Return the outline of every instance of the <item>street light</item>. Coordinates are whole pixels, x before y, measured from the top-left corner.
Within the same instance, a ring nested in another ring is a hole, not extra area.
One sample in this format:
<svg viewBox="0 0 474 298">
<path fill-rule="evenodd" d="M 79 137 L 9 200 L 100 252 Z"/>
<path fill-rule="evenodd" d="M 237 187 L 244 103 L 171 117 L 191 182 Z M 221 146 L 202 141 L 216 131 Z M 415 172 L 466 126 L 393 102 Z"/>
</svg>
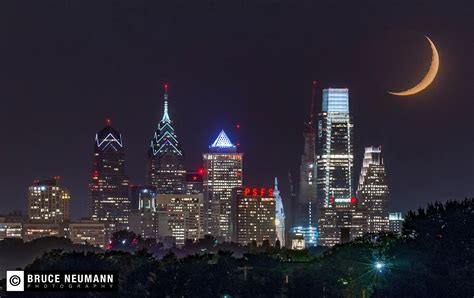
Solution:
<svg viewBox="0 0 474 298">
<path fill-rule="evenodd" d="M 381 262 L 376 262 L 375 264 L 375 268 L 380 272 L 382 272 L 382 270 L 385 266 L 385 264 Z"/>
</svg>

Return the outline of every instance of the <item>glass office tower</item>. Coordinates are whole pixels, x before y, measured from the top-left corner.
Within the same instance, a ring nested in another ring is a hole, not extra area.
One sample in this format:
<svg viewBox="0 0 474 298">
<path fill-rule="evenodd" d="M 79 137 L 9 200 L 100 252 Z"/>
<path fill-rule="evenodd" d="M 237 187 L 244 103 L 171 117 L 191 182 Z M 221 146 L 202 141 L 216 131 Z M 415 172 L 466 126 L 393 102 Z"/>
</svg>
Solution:
<svg viewBox="0 0 474 298">
<path fill-rule="evenodd" d="M 91 204 L 91 215 L 92 219 L 105 223 L 106 227 L 106 232 L 109 234 L 115 231 L 128 228 L 128 223 L 130 207 L 129 194 L 129 181 L 125 169 L 125 157 L 124 146 L 121 134 L 111 127 L 111 121 L 107 120 L 104 128 L 96 134 L 94 147 L 93 162 L 91 180 L 89 185 Z"/>
<path fill-rule="evenodd" d="M 323 90 L 323 94 L 322 111 L 319 115 L 318 127 L 317 166 L 317 187 L 318 199 L 320 207 L 329 207 L 332 198 L 338 203 L 344 203 L 349 204 L 353 193 L 353 125 L 351 117 L 349 113 L 349 98 L 348 89 L 340 89 L 330 88 Z"/>
<path fill-rule="evenodd" d="M 183 163 L 183 153 L 168 112 L 168 85 L 165 83 L 164 104 L 164 110 L 162 118 L 158 125 L 151 142 L 148 153 L 148 161 L 147 184 L 156 188 L 156 194 L 182 194 L 186 192 L 186 172 Z"/>
<path fill-rule="evenodd" d="M 206 231 L 222 241 L 231 241 L 232 236 L 231 223 L 231 201 L 233 188 L 242 187 L 242 163 L 243 153 L 237 152 L 237 147 L 231 142 L 226 133 L 222 130 L 211 146 L 209 146 L 210 152 L 203 154 L 203 166 L 204 170 L 203 177 L 204 199 L 207 224 Z"/>
<path fill-rule="evenodd" d="M 382 156 L 382 147 L 366 147 L 357 192 L 357 196 L 361 202 L 363 207 L 367 208 L 368 222 L 368 233 L 376 233 L 382 231 L 389 231 L 389 226 L 388 197 L 389 193 L 385 168 Z"/>
</svg>

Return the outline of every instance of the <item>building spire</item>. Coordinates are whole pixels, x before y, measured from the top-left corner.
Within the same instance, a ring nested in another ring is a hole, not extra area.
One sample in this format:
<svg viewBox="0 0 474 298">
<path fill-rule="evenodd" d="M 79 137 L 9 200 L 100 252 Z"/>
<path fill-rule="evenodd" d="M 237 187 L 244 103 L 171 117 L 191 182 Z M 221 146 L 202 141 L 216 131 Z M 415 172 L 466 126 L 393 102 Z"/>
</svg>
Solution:
<svg viewBox="0 0 474 298">
<path fill-rule="evenodd" d="M 314 115 L 315 103 L 316 87 L 316 83 L 315 79 L 312 83 L 312 87 L 311 104 L 310 119 L 309 123 L 312 127 L 314 124 Z"/>
<path fill-rule="evenodd" d="M 170 123 L 171 121 L 168 112 L 168 85 L 166 82 L 164 85 L 164 111 L 163 116 L 161 122 L 163 122 Z"/>
<path fill-rule="evenodd" d="M 274 192 L 277 191 L 279 191 L 278 186 L 278 180 L 276 176 L 274 179 Z"/>
</svg>

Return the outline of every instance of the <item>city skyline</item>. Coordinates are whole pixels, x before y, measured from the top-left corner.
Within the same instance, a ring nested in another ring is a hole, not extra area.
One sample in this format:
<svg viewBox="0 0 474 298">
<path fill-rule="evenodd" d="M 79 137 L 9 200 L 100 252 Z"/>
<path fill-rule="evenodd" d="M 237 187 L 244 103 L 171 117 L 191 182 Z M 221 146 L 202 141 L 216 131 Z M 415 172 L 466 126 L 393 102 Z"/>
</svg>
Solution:
<svg viewBox="0 0 474 298">
<path fill-rule="evenodd" d="M 354 4 L 346 4 L 339 24 L 327 25 L 332 17 L 317 12 L 331 9 L 338 10 L 343 4 L 309 4 L 305 9 L 277 5 L 285 14 L 277 12 L 263 20 L 250 15 L 247 24 L 225 13 L 230 8 L 224 4 L 200 7 L 173 20 L 147 17 L 131 34 L 122 26 L 115 28 L 117 35 L 111 33 L 109 16 L 93 17 L 80 33 L 72 24 L 61 19 L 61 29 L 54 21 L 43 23 L 20 7 L 8 31 L 1 31 L 0 96 L 10 104 L 0 112 L 3 140 L 1 192 L 3 214 L 15 209 L 26 211 L 27 186 L 36 178 L 42 179 L 58 175 L 71 192 L 72 218 L 87 216 L 87 188 L 90 172 L 90 141 L 106 117 L 110 117 L 118 131 L 123 133 L 127 157 L 127 171 L 133 184 L 143 184 L 147 145 L 162 114 L 162 82 L 170 83 L 170 107 L 181 144 L 186 155 L 185 168 L 194 171 L 202 164 L 200 158 L 217 130 L 224 128 L 232 140 L 239 140 L 244 153 L 245 185 L 270 185 L 276 175 L 284 198 L 289 197 L 288 170 L 296 181 L 303 144 L 301 133 L 309 104 L 311 80 L 318 80 L 318 98 L 323 87 L 348 87 L 351 93 L 351 109 L 356 125 L 354 145 L 354 174 L 359 174 L 364 146 L 383 146 L 390 190 L 390 210 L 409 210 L 436 200 L 459 199 L 472 195 L 473 158 L 469 148 L 473 146 L 470 128 L 466 123 L 474 104 L 467 95 L 472 94 L 472 76 L 463 54 L 472 52 L 472 45 L 460 37 L 472 34 L 467 19 L 451 17 L 461 8 L 435 3 L 429 6 L 417 3 L 410 14 L 403 14 L 403 6 L 391 3 L 388 16 L 385 8 L 371 7 L 363 11 Z M 411 98 L 398 98 L 387 94 L 385 90 L 401 90 L 419 79 L 429 64 L 425 33 L 436 43 L 442 60 L 442 70 L 430 88 Z M 67 11 L 72 22 L 96 10 L 85 6 L 77 12 Z M 226 17 L 229 21 L 200 35 L 195 33 Z M 111 8 L 111 13 L 127 16 L 135 23 L 142 18 L 128 15 L 122 8 Z M 87 42 L 92 28 L 97 35 L 94 43 Z M 269 152 L 267 142 L 281 142 Z M 170 3 L 167 12 L 175 13 L 179 9 Z M 150 11 L 161 16 L 159 7 L 151 7 Z M 43 6 L 33 4 L 39 12 L 45 12 Z M 236 133 L 233 128 L 238 122 L 242 128 Z M 62 7 L 52 5 L 52 11 L 61 11 Z M 236 5 L 234 12 L 244 11 L 243 7 Z M 254 7 L 258 13 L 265 7 Z"/>
</svg>

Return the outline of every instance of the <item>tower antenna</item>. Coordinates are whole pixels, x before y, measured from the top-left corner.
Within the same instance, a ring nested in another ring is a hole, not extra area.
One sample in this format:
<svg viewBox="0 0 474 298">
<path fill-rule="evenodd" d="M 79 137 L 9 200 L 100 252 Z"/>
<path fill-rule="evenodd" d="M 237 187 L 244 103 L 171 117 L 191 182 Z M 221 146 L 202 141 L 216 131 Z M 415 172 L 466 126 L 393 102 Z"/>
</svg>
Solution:
<svg viewBox="0 0 474 298">
<path fill-rule="evenodd" d="M 313 80 L 312 85 L 311 103 L 310 120 L 309 124 L 314 126 L 314 115 L 315 105 L 316 87 L 316 82 L 317 81 Z"/>
</svg>

